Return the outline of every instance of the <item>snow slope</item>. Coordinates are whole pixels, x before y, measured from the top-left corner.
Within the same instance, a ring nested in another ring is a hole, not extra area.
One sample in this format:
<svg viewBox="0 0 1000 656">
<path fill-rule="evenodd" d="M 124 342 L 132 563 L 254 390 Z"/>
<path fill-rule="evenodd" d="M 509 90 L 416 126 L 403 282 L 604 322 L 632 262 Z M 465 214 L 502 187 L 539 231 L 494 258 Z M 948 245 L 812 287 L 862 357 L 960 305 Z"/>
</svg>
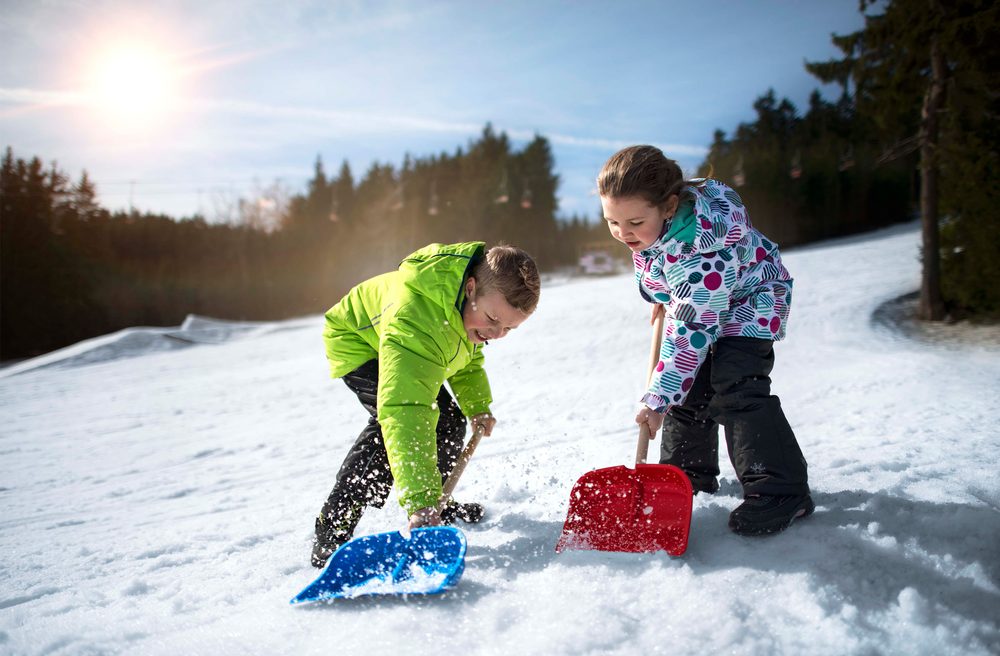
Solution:
<svg viewBox="0 0 1000 656">
<path fill-rule="evenodd" d="M 817 513 L 778 536 L 754 539 L 735 536 L 726 529 L 727 515 L 741 497 L 728 461 L 719 494 L 697 496 L 687 555 L 554 552 L 573 482 L 588 469 L 629 463 L 637 433 L 631 420 L 641 390 L 648 349 L 648 312 L 627 275 L 547 286 L 538 313 L 511 336 L 486 347 L 500 425 L 476 452 L 456 496 L 488 504 L 485 523 L 463 528 L 470 544 L 465 575 L 457 589 L 438 597 L 365 599 L 311 607 L 290 607 L 287 601 L 318 573 L 307 563 L 313 519 L 366 415 L 341 382 L 328 380 L 320 335 L 322 317 L 222 334 L 214 343 L 180 349 L 136 349 L 102 337 L 100 358 L 86 359 L 87 347 L 0 371 L 0 649 L 2 654 L 505 654 L 1000 654 L 1000 436 L 1000 347 L 911 341 L 870 319 L 879 304 L 917 288 L 919 235 L 913 225 L 787 253 L 785 259 L 796 280 L 789 338 L 778 345 L 774 384 L 807 458 Z M 405 518 L 395 501 L 364 516 L 358 534 L 397 529 Z"/>
</svg>

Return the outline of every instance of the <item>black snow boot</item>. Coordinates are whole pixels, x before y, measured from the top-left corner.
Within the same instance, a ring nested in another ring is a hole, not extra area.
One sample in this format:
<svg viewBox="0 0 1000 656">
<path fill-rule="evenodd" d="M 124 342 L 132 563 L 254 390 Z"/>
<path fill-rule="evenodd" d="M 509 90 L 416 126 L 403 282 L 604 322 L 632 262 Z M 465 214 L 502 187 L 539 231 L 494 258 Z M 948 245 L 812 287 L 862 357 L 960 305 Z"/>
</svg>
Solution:
<svg viewBox="0 0 1000 656">
<path fill-rule="evenodd" d="M 781 531 L 789 527 L 796 519 L 810 515 L 816 508 L 810 496 L 806 495 L 786 496 L 751 495 L 746 497 L 743 503 L 730 513 L 729 528 L 735 533 L 746 536 L 764 535 Z"/>
<path fill-rule="evenodd" d="M 458 520 L 468 523 L 478 523 L 484 518 L 485 510 L 481 504 L 475 503 L 459 503 L 453 500 L 449 500 L 445 508 L 441 511 L 440 516 L 443 523 L 447 525 L 453 524 Z"/>
<path fill-rule="evenodd" d="M 311 556 L 311 563 L 314 567 L 323 568 L 331 555 L 342 545 L 351 539 L 362 514 L 364 506 L 359 504 L 350 508 L 338 520 L 320 515 L 315 521 L 315 534 Z"/>
</svg>

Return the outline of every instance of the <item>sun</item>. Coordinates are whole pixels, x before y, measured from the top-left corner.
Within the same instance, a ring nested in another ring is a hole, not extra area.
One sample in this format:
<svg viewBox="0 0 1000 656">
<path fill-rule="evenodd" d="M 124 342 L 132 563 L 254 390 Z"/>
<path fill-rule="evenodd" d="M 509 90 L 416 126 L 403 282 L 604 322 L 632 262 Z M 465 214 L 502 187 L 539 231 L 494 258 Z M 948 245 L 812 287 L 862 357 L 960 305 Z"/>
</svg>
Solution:
<svg viewBox="0 0 1000 656">
<path fill-rule="evenodd" d="M 152 47 L 137 43 L 119 43 L 103 51 L 93 59 L 90 76 L 90 95 L 93 108 L 117 128 L 136 128 L 149 127 L 158 123 L 169 114 L 176 101 L 179 76 L 168 55 Z"/>
</svg>

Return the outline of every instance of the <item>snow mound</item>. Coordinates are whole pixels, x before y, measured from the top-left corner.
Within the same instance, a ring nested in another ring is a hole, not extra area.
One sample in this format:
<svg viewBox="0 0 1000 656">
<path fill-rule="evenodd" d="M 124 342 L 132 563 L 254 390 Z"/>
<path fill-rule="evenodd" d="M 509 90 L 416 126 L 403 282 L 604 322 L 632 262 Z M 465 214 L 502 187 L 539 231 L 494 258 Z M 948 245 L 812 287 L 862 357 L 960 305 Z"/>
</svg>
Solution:
<svg viewBox="0 0 1000 656">
<path fill-rule="evenodd" d="M 0 378 L 45 368 L 71 368 L 124 359 L 155 353 L 183 349 L 199 345 L 219 345 L 235 340 L 255 337 L 300 326 L 302 321 L 264 322 L 230 321 L 190 314 L 179 327 L 131 327 L 116 332 L 82 341 L 64 348 L 15 364 L 0 371 Z"/>
</svg>

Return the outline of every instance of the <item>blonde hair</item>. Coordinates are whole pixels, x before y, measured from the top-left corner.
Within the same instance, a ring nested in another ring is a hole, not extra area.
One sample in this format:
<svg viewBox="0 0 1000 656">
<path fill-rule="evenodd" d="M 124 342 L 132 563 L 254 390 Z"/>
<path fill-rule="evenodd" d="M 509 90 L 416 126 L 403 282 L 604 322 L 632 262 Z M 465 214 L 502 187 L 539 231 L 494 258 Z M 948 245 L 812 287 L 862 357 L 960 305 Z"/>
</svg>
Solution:
<svg viewBox="0 0 1000 656">
<path fill-rule="evenodd" d="M 531 314 L 537 306 L 540 295 L 540 278 L 536 264 L 528 253 L 516 247 L 502 244 L 490 248 L 483 259 L 475 266 L 472 275 L 483 292 L 494 290 L 499 291 L 510 305 L 525 314 Z"/>
<path fill-rule="evenodd" d="M 611 198 L 624 198 L 632 196 L 640 196 L 652 205 L 659 207 L 663 206 L 671 196 L 680 194 L 686 186 L 698 186 L 703 180 L 685 180 L 680 167 L 675 160 L 667 158 L 660 149 L 650 145 L 636 145 L 622 149 L 610 157 L 600 171 L 597 180 L 599 195 Z"/>
</svg>

